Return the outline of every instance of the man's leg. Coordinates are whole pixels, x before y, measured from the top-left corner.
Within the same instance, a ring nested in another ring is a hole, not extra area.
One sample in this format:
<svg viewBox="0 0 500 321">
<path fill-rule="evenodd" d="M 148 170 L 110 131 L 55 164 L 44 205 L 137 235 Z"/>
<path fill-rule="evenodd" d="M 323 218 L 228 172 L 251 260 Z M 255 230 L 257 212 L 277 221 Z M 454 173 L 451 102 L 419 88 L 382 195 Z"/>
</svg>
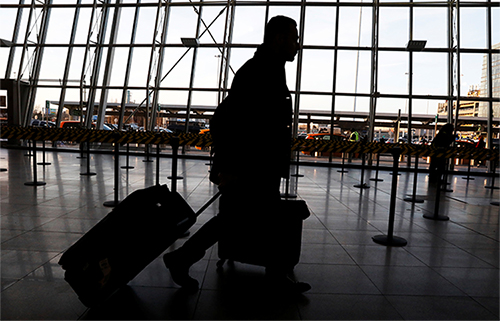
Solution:
<svg viewBox="0 0 500 321">
<path fill-rule="evenodd" d="M 220 235 L 221 225 L 221 219 L 219 216 L 215 216 L 206 223 L 193 235 L 185 242 L 183 246 L 178 249 L 163 256 L 163 259 L 166 266 L 170 271 L 172 278 L 178 285 L 189 288 L 197 288 L 199 285 L 197 280 L 189 276 L 189 268 L 204 257 L 206 251 L 218 241 Z"/>
</svg>

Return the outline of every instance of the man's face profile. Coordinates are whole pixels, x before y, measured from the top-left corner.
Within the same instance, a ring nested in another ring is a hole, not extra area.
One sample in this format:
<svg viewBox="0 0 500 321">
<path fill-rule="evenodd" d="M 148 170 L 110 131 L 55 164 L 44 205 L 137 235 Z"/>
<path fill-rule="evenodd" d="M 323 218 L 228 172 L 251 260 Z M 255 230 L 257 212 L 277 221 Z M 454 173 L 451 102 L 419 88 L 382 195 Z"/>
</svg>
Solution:
<svg viewBox="0 0 500 321">
<path fill-rule="evenodd" d="M 295 56 L 300 48 L 300 46 L 298 42 L 299 38 L 297 29 L 294 25 L 290 25 L 287 33 L 280 35 L 282 53 L 285 60 L 290 62 L 294 61 Z"/>
<path fill-rule="evenodd" d="M 297 28 L 295 27 L 290 26 L 290 32 L 286 35 L 285 46 L 286 57 L 286 61 L 292 62 L 293 61 L 295 56 L 300 48 L 300 46 L 298 42 L 299 40 Z"/>
</svg>

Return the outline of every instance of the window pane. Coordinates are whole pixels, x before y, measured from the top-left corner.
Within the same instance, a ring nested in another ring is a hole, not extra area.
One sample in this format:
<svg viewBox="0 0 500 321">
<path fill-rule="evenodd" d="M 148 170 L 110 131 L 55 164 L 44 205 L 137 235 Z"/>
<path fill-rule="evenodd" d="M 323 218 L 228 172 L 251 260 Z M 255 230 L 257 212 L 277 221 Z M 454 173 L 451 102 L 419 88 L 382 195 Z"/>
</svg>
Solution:
<svg viewBox="0 0 500 321">
<path fill-rule="evenodd" d="M 379 68 L 378 77 L 378 92 L 386 94 L 408 94 L 408 78 L 406 73 L 408 72 L 408 61 L 409 57 L 407 52 L 379 52 L 378 59 L 379 57 L 378 64 Z"/>
<path fill-rule="evenodd" d="M 414 8 L 414 19 L 413 40 L 427 40 L 426 48 L 446 48 L 448 39 L 447 30 L 447 9 L 443 8 Z"/>
<path fill-rule="evenodd" d="M 339 55 L 338 59 L 336 87 L 336 92 L 357 93 L 370 93 L 371 63 L 371 53 L 367 51 L 360 51 L 358 56 L 358 51 L 339 51 L 338 54 Z"/>
<path fill-rule="evenodd" d="M 168 30 L 167 35 L 167 43 L 181 43 L 181 38 L 187 37 L 188 38 L 192 38 L 196 37 L 196 31 L 198 16 L 194 11 L 192 7 L 171 7 Z M 150 30 L 154 31 L 154 28 Z"/>
<path fill-rule="evenodd" d="M 379 28 L 379 47 L 406 47 L 409 37 L 409 32 L 408 28 L 409 24 L 409 9 L 405 8 L 380 8 L 380 12 L 379 19 L 380 23 Z"/>
<path fill-rule="evenodd" d="M 188 50 L 185 48 L 166 48 L 164 55 L 164 61 L 162 73 L 162 78 L 161 87 L 189 87 L 190 76 L 190 72 L 192 64 L 193 50 L 191 50 L 181 59 L 182 55 Z M 152 79 L 154 82 L 154 75 Z M 177 66 L 175 64 L 178 62 Z"/>
<path fill-rule="evenodd" d="M 483 8 L 460 8 L 460 48 L 486 48 L 486 10 Z"/>
<path fill-rule="evenodd" d="M 335 7 L 308 7 L 306 11 L 305 29 L 303 37 L 304 39 L 304 45 L 335 45 Z"/>
<path fill-rule="evenodd" d="M 417 52 L 413 54 L 413 94 L 430 95 L 447 95 L 448 91 L 447 86 L 448 73 L 447 75 L 448 54 L 444 53 L 423 53 Z"/>
<path fill-rule="evenodd" d="M 235 11 L 233 33 L 232 39 L 233 43 L 244 44 L 259 44 L 263 42 L 265 21 L 264 22 L 265 12 L 265 7 L 236 7 Z M 225 12 L 220 19 L 224 19 Z"/>
<path fill-rule="evenodd" d="M 339 45 L 344 46 L 358 46 L 358 40 L 360 46 L 371 46 L 372 14 L 371 8 L 351 7 L 342 7 L 340 12 L 339 33 Z M 361 30 L 360 27 L 360 19 L 361 21 Z"/>
<path fill-rule="evenodd" d="M 333 50 L 304 50 L 303 53 L 301 81 L 301 90 L 310 91 L 331 92 L 333 84 L 333 57 L 334 53 Z"/>
<path fill-rule="evenodd" d="M 214 48 L 199 48 L 197 54 L 196 68 L 195 72 L 194 87 L 199 88 L 211 88 L 215 89 L 218 85 L 219 76 L 221 59 L 221 55 L 218 49 Z"/>
</svg>

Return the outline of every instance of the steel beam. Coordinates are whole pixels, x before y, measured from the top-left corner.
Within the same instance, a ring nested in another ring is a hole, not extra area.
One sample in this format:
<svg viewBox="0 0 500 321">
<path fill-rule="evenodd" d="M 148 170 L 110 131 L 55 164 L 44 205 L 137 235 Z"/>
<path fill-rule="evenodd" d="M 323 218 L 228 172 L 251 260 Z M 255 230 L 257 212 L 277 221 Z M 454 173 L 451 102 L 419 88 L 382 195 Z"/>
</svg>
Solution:
<svg viewBox="0 0 500 321">
<path fill-rule="evenodd" d="M 24 126 L 29 126 L 32 116 L 36 98 L 37 88 L 42 61 L 43 59 L 44 47 L 39 45 L 45 43 L 46 39 L 47 31 L 50 18 L 52 0 L 45 0 L 45 4 L 43 8 L 41 25 L 36 48 L 34 54 L 35 56 L 33 61 L 33 65 L 30 76 L 30 87 L 28 99 L 24 121 Z M 29 41 L 26 38 L 25 41 Z"/>
<path fill-rule="evenodd" d="M 127 98 L 128 92 L 128 87 L 133 56 L 134 49 L 133 45 L 135 42 L 136 33 L 139 15 L 141 4 L 141 0 L 137 0 L 137 5 L 135 8 L 134 21 L 133 21 L 130 45 L 127 62 L 125 75 L 123 88 L 120 108 L 120 113 L 118 125 L 118 129 L 122 131 L 124 124 L 124 117 L 126 109 L 126 105 L 128 102 Z"/>
<path fill-rule="evenodd" d="M 59 127 L 62 119 L 64 104 L 65 97 L 67 86 L 69 71 L 70 70 L 73 51 L 73 47 L 69 46 L 66 60 L 64 73 L 61 86 L 61 92 L 59 102 L 57 115 L 56 122 L 56 127 Z M 77 27 L 79 18 L 80 8 L 78 5 L 75 9 L 70 40 L 70 44 L 74 44 L 75 40 Z M 77 0 L 77 5 L 81 4 L 81 0 Z"/>
<path fill-rule="evenodd" d="M 109 92 L 109 88 L 108 88 L 112 72 L 115 50 L 115 46 L 118 30 L 120 23 L 121 13 L 121 9 L 120 5 L 123 0 L 116 0 L 114 10 L 113 20 L 110 33 L 109 43 L 110 47 L 108 49 L 106 63 L 104 71 L 101 94 L 98 107 L 98 116 L 96 126 L 97 129 L 102 129 L 105 120 L 107 105 L 107 101 Z"/>
<path fill-rule="evenodd" d="M 85 128 L 92 128 L 92 119 L 95 106 L 94 106 L 97 88 L 98 81 L 102 59 L 102 53 L 103 49 L 102 45 L 104 42 L 107 29 L 108 18 L 109 12 L 109 5 L 111 0 L 104 0 L 102 8 L 100 25 L 96 46 L 94 59 L 92 69 L 92 73 L 90 77 L 89 96 L 87 102 L 87 107 L 85 121 Z M 105 90 L 106 88 L 101 89 Z"/>
</svg>

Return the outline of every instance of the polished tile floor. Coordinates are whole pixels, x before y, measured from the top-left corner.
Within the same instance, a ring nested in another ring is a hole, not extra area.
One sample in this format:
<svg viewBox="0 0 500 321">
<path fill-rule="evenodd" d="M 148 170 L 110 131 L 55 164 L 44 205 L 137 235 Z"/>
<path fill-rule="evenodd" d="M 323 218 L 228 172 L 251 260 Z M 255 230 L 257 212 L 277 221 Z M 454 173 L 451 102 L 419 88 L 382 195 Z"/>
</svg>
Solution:
<svg viewBox="0 0 500 321">
<path fill-rule="evenodd" d="M 24 156 L 25 151 L 0 149 L 0 167 L 8 170 L 0 173 L 1 201 L 1 319 L 31 320 L 120 319 L 247 319 L 434 320 L 499 320 L 499 207 L 489 204 L 499 198 L 498 190 L 484 189 L 490 181 L 481 176 L 467 182 L 460 175 L 449 178 L 451 192 L 441 194 L 439 214 L 449 216 L 449 221 L 428 220 L 421 216 L 426 213 L 433 214 L 436 189 L 428 185 L 426 174 L 419 174 L 416 194 L 425 201 L 417 204 L 402 201 L 413 189 L 413 173 L 404 173 L 397 177 L 398 185 L 395 214 L 394 235 L 406 239 L 408 243 L 405 247 L 388 247 L 374 243 L 371 237 L 387 234 L 392 176 L 384 170 L 379 173 L 382 182 L 367 181 L 370 189 L 360 189 L 352 186 L 359 183 L 360 171 L 353 168 L 343 174 L 337 173 L 337 168 L 301 167 L 299 172 L 305 176 L 292 181 L 292 190 L 308 203 L 312 215 L 305 221 L 301 259 L 295 270 L 295 278 L 312 284 L 312 290 L 301 296 L 285 296 L 265 290 L 263 267 L 235 263 L 233 268 L 226 266 L 221 274 L 216 271 L 217 251 L 216 246 L 192 268 L 192 274 L 200 281 L 201 289 L 195 293 L 184 293 L 172 281 L 160 258 L 154 261 L 125 288 L 114 295 L 103 307 L 86 309 L 63 278 L 64 272 L 57 263 L 62 253 L 111 210 L 102 204 L 113 199 L 113 155 L 92 155 L 91 168 L 97 176 L 81 176 L 86 160 L 80 160 L 75 153 L 47 153 L 47 159 L 52 165 L 38 167 L 38 180 L 46 182 L 46 186 L 32 187 L 23 184 L 32 180 L 31 157 Z M 179 160 L 179 170 L 185 179 L 178 181 L 178 190 L 196 210 L 217 191 L 208 180 L 208 167 L 203 160 Z M 133 170 L 120 169 L 120 200 L 133 191 L 155 184 L 155 163 L 144 163 L 142 157 L 130 157 Z M 161 184 L 170 184 L 171 159 L 161 159 Z M 215 203 L 199 219 L 192 232 L 218 212 Z M 248 196 L 249 201 L 258 200 L 258 190 Z M 184 240 L 180 239 L 171 248 L 178 247 Z M 365 177 L 373 177 L 375 173 L 367 171 Z"/>
</svg>

